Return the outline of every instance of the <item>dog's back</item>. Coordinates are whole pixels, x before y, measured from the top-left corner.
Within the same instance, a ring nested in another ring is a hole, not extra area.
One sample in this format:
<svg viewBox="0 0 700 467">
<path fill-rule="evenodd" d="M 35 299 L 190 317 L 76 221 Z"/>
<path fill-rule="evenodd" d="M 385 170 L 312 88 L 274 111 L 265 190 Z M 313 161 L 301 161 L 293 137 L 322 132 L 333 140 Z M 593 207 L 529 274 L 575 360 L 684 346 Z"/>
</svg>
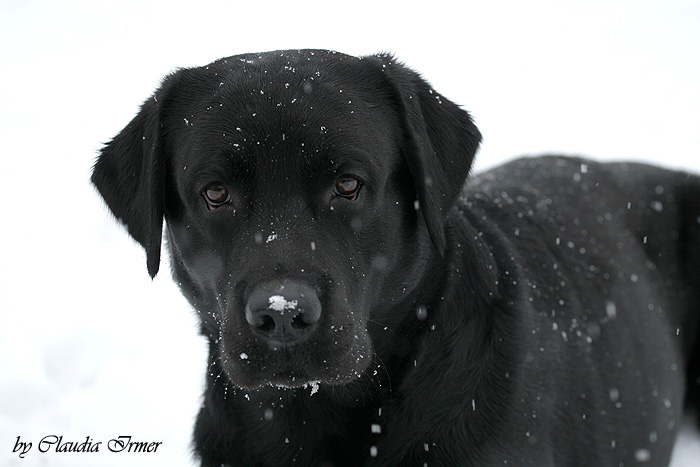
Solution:
<svg viewBox="0 0 700 467">
<path fill-rule="evenodd" d="M 530 324 L 520 342 L 527 342 L 518 351 L 524 355 L 522 365 L 532 381 L 515 391 L 514 398 L 524 401 L 522 409 L 536 416 L 548 410 L 562 410 L 573 415 L 562 427 L 545 427 L 537 442 L 555 446 L 544 459 L 557 459 L 556 451 L 567 452 L 566 462 L 583 461 L 594 452 L 601 456 L 592 464 L 620 459 L 620 449 L 628 450 L 627 458 L 664 462 L 662 452 L 669 453 L 681 411 L 683 389 L 677 374 L 688 368 L 687 399 L 698 402 L 700 293 L 700 177 L 635 163 L 602 164 L 582 159 L 553 157 L 521 159 L 473 178 L 462 194 L 462 214 L 478 227 L 488 243 L 501 245 L 504 251 L 495 253 L 512 284 L 507 295 L 522 310 L 531 310 L 524 320 Z M 584 382 L 576 395 L 555 388 L 570 378 Z M 572 363 L 563 374 L 561 364 L 543 364 L 548 358 L 563 359 Z M 586 431 L 596 433 L 595 438 L 582 442 L 571 434 Z M 641 432 L 650 426 L 667 426 L 668 432 Z M 538 393 L 560 394 L 556 399 L 541 402 Z M 548 429 L 553 439 L 540 439 Z"/>
</svg>

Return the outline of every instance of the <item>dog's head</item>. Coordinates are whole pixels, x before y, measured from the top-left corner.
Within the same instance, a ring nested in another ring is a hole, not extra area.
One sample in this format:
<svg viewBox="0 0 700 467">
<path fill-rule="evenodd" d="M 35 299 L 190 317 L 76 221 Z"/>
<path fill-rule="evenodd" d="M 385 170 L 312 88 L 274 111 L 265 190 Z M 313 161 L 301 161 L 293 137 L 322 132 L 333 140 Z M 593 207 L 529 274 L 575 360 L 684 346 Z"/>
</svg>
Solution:
<svg viewBox="0 0 700 467">
<path fill-rule="evenodd" d="M 372 361 L 373 344 L 367 322 L 381 322 L 388 309 L 412 306 L 405 301 L 425 276 L 428 263 L 446 251 L 444 220 L 465 181 L 481 137 L 467 113 L 437 93 L 414 72 L 385 55 L 357 58 L 332 52 L 308 50 L 234 56 L 200 68 L 183 69 L 169 76 L 136 116 L 103 150 L 95 165 L 92 180 L 117 218 L 146 250 L 148 271 L 154 277 L 159 267 L 163 218 L 176 282 L 201 316 L 203 329 L 220 364 L 234 385 L 250 388 L 266 385 L 299 386 L 314 381 L 337 384 L 358 378 Z"/>
</svg>

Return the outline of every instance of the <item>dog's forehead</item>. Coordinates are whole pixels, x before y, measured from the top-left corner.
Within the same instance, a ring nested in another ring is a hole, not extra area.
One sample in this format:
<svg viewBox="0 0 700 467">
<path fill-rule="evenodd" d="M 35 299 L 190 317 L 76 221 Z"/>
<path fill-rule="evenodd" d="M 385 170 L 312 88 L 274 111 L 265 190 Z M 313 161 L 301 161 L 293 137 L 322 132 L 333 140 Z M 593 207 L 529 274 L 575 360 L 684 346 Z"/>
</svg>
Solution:
<svg viewBox="0 0 700 467">
<path fill-rule="evenodd" d="M 202 152 L 255 157 L 257 166 L 266 161 L 280 163 L 280 158 L 316 164 L 328 162 L 330 156 L 361 152 L 369 157 L 391 151 L 397 120 L 391 104 L 390 92 L 382 85 L 381 74 L 358 58 L 326 51 L 282 51 L 229 57 L 198 69 L 203 78 L 188 87 L 195 90 L 196 98 L 189 97 L 187 105 L 175 106 L 182 114 L 174 117 L 174 124 L 179 126 L 180 147 L 190 147 L 183 156 L 188 164 L 195 165 L 200 162 Z"/>
</svg>

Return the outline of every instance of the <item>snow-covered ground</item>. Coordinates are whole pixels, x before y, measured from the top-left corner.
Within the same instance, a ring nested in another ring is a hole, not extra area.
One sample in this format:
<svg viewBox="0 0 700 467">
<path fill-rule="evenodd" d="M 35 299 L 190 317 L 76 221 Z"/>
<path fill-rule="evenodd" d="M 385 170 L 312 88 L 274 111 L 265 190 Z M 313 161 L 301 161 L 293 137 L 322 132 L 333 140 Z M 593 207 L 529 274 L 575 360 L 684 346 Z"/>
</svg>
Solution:
<svg viewBox="0 0 700 467">
<path fill-rule="evenodd" d="M 593 1 L 572 3 L 560 1 L 425 2 L 330 1 L 282 2 L 191 2 L 3 0 L 0 4 L 0 282 L 0 466 L 123 466 L 188 465 L 190 431 L 198 407 L 205 366 L 205 343 L 197 335 L 195 317 L 172 283 L 165 263 L 152 283 L 146 272 L 144 253 L 110 217 L 87 180 L 97 149 L 128 122 L 165 73 L 176 67 L 204 64 L 219 57 L 237 53 L 284 48 L 330 48 L 357 55 L 389 50 L 426 76 L 437 89 L 472 112 L 485 137 L 477 168 L 484 169 L 523 153 L 558 152 L 582 154 L 601 159 L 641 160 L 700 172 L 700 6 L 697 1 Z M 679 441 L 674 467 L 700 466 L 700 437 L 688 428 Z M 87 442 L 100 453 L 39 453 L 39 441 L 62 435 L 64 441 Z M 162 442 L 153 453 L 110 453 L 108 441 L 130 435 L 133 441 Z M 20 441 L 34 443 L 23 459 L 15 449 Z"/>
</svg>

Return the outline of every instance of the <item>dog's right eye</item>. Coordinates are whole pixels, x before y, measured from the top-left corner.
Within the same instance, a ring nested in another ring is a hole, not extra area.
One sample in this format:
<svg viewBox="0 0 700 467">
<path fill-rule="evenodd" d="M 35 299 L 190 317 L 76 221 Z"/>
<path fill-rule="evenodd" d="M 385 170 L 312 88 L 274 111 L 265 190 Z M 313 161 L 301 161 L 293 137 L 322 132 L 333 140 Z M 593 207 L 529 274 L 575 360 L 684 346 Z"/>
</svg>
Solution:
<svg viewBox="0 0 700 467">
<path fill-rule="evenodd" d="M 202 193 L 207 205 L 207 208 L 212 211 L 225 204 L 230 202 L 231 198 L 230 194 L 226 187 L 220 184 L 212 184 L 208 186 Z"/>
<path fill-rule="evenodd" d="M 357 200 L 360 189 L 362 185 L 360 181 L 356 178 L 352 176 L 347 175 L 338 178 L 335 185 L 334 190 L 335 194 L 349 200 L 353 201 Z"/>
</svg>

